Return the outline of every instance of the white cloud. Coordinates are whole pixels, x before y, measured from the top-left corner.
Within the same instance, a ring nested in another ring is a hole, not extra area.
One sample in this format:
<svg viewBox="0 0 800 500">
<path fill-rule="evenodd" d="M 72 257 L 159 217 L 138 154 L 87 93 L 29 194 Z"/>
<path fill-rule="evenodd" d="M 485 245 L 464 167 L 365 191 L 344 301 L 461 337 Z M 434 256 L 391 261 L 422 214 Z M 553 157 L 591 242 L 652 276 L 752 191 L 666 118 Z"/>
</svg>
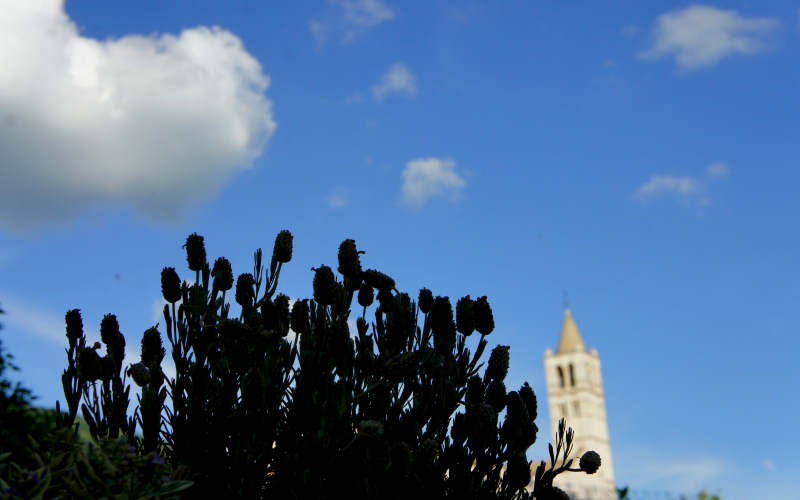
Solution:
<svg viewBox="0 0 800 500">
<path fill-rule="evenodd" d="M 23 227 L 68 217 L 84 208 L 113 202 L 132 206 L 151 219 L 163 219 L 183 213 L 188 207 L 215 194 L 234 172 L 247 167 L 259 156 L 275 129 L 270 102 L 264 94 L 270 82 L 257 60 L 252 57 L 234 34 L 217 27 L 196 27 L 174 35 L 130 35 L 102 40 L 82 36 L 59 0 L 0 0 L 0 67 L 0 151 L 4 152 L 0 168 L 0 226 Z"/>
<path fill-rule="evenodd" d="M 327 26 L 323 23 L 317 20 L 309 20 L 308 25 L 310 31 L 316 42 L 318 47 L 323 47 L 327 39 L 327 34 L 328 30 Z"/>
<path fill-rule="evenodd" d="M 639 57 L 646 60 L 655 60 L 673 56 L 677 66 L 682 69 L 694 69 L 715 64 L 723 58 L 737 54 L 753 54 L 766 49 L 764 37 L 780 25 L 777 20 L 766 18 L 747 18 L 732 10 L 725 10 L 703 5 L 693 5 L 686 8 L 665 13 L 658 17 L 652 32 L 653 46 L 640 53 Z"/>
<path fill-rule="evenodd" d="M 379 83 L 372 87 L 373 97 L 378 101 L 382 101 L 387 95 L 396 93 L 411 96 L 416 95 L 417 91 L 416 78 L 403 63 L 395 63 L 382 75 Z"/>
<path fill-rule="evenodd" d="M 697 491 L 707 486 L 715 478 L 726 469 L 724 460 L 713 457 L 696 457 L 678 458 L 660 457 L 655 453 L 650 453 L 651 460 L 638 462 L 632 470 L 627 471 L 632 477 L 636 477 L 639 484 L 643 486 L 670 485 L 671 489 L 681 491 Z"/>
<path fill-rule="evenodd" d="M 337 35 L 343 43 L 348 43 L 353 41 L 361 34 L 371 28 L 383 22 L 394 19 L 394 11 L 380 0 L 328 0 L 329 9 L 317 18 L 309 20 L 308 27 L 317 44 L 320 48 L 327 42 L 329 34 Z"/>
<path fill-rule="evenodd" d="M 700 189 L 700 183 L 694 177 L 679 177 L 654 175 L 645 183 L 638 188 L 634 195 L 635 198 L 641 201 L 645 201 L 656 197 L 663 194 L 674 194 L 685 198 L 697 194 Z"/>
<path fill-rule="evenodd" d="M 331 208 L 342 208 L 349 204 L 349 198 L 347 190 L 339 189 L 328 197 L 328 203 Z"/>
<path fill-rule="evenodd" d="M 721 162 L 714 162 L 707 167 L 706 172 L 708 176 L 713 177 L 726 177 L 729 173 L 729 168 L 725 163 Z"/>
<path fill-rule="evenodd" d="M 402 189 L 403 199 L 406 205 L 412 208 L 421 208 L 431 197 L 444 197 L 453 201 L 459 199 L 466 184 L 465 180 L 456 170 L 454 160 L 431 157 L 414 159 L 408 162 L 403 172 L 403 185 Z"/>
<path fill-rule="evenodd" d="M 65 325 L 63 317 L 57 317 L 46 311 L 17 300 L 4 292 L 2 301 L 0 305 L 5 313 L 0 317 L 5 328 L 10 327 L 14 330 L 20 330 L 34 334 L 44 339 L 62 346 L 66 346 Z"/>
</svg>

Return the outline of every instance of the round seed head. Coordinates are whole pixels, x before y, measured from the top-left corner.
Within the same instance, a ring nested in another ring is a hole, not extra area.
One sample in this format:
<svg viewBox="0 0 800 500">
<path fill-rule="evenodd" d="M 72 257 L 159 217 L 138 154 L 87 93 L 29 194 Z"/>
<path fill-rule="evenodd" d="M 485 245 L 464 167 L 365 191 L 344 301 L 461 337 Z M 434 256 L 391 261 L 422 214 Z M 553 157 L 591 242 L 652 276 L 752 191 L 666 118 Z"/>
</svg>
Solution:
<svg viewBox="0 0 800 500">
<path fill-rule="evenodd" d="M 580 464 L 580 469 L 588 474 L 592 474 L 596 473 L 599 468 L 601 464 L 601 458 L 597 452 L 591 450 L 586 452 L 581 456 L 579 464 Z"/>
</svg>

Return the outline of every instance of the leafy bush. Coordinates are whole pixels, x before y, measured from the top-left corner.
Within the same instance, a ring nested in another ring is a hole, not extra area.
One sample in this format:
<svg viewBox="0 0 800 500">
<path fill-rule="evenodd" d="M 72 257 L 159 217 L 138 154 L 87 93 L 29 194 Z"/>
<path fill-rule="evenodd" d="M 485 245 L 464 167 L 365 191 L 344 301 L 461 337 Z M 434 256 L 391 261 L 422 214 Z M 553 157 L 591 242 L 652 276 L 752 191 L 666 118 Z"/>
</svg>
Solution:
<svg viewBox="0 0 800 500">
<path fill-rule="evenodd" d="M 7 377 L 7 371 L 17 371 L 18 367 L 13 362 L 13 356 L 5 352 L 0 339 L 0 423 L 0 452 L 7 453 L 13 456 L 21 465 L 30 466 L 36 464 L 29 452 L 29 436 L 36 438 L 44 435 L 54 427 L 54 420 L 48 416 L 46 412 L 31 406 L 34 397 L 31 392 L 19 383 L 12 383 Z M 4 310 L 0 309 L 0 315 Z"/>
<path fill-rule="evenodd" d="M 107 354 L 100 356 L 100 343 L 87 347 L 79 310 L 67 312 L 68 366 L 61 378 L 68 406 L 61 425 L 72 426 L 80 409 L 95 439 L 125 439 L 141 454 L 158 453 L 172 469 L 195 483 L 190 494 L 244 498 L 407 498 L 418 496 L 441 498 L 566 498 L 551 482 L 563 471 L 596 472 L 600 460 L 590 451 L 580 461 L 581 468 L 571 468 L 572 430 L 561 423 L 549 466 L 541 462 L 533 475 L 525 453 L 536 439 L 537 398 L 528 384 L 509 392 L 504 383 L 509 367 L 509 346 L 495 346 L 481 375 L 481 359 L 495 324 L 487 297 L 459 299 L 454 310 L 449 299 L 422 288 L 416 300 L 396 289 L 394 279 L 374 269 L 363 271 L 355 241 L 346 239 L 339 247 L 337 275 L 325 264 L 313 269 L 313 299 L 292 300 L 276 291 L 281 270 L 292 258 L 293 236 L 286 230 L 277 235 L 269 265 L 262 265 L 262 250 L 255 251 L 253 271 L 234 278 L 230 262 L 221 256 L 209 267 L 203 237 L 192 233 L 185 243 L 188 267 L 194 274 L 194 285 L 181 280 L 174 267 L 165 267 L 161 274 L 165 330 L 177 376 L 168 379 L 161 368 L 165 352 L 158 324 L 143 333 L 141 361 L 123 369 L 125 340 L 113 315 L 104 316 L 100 332 Z M 142 389 L 133 417 L 127 417 L 130 378 Z M 231 291 L 242 312 L 232 317 L 226 293 Z M 352 307 L 358 310 L 354 333 L 348 323 Z M 475 338 L 474 352 L 467 345 Z"/>
<path fill-rule="evenodd" d="M 14 499 L 57 498 L 115 498 L 119 499 L 178 498 L 176 494 L 190 486 L 192 482 L 169 479 L 170 470 L 161 458 L 154 454 L 141 455 L 120 439 L 104 439 L 97 445 L 80 440 L 72 429 L 62 428 L 47 435 L 41 443 L 32 440 L 31 452 L 37 461 L 37 467 L 25 469 L 11 459 L 10 453 L 0 454 L 0 493 L 3 498 Z"/>
</svg>

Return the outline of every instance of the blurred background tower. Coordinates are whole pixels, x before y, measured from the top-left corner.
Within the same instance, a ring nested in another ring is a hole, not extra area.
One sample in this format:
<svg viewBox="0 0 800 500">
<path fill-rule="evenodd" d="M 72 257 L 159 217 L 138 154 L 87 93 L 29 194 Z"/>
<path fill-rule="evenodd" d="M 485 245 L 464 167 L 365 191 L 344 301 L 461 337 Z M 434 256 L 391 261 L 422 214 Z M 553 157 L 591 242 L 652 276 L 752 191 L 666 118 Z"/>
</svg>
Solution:
<svg viewBox="0 0 800 500">
<path fill-rule="evenodd" d="M 573 500 L 617 500 L 616 493 L 599 355 L 596 349 L 587 350 L 570 310 L 567 304 L 557 350 L 555 354 L 548 348 L 545 353 L 545 372 L 547 387 L 551 429 L 554 435 L 560 418 L 565 418 L 568 427 L 572 427 L 575 432 L 574 450 L 571 456 L 575 458 L 573 467 L 577 469 L 579 457 L 586 451 L 593 450 L 601 455 L 602 465 L 596 474 L 574 473 L 561 474 L 556 478 L 555 485 L 566 491 Z"/>
</svg>

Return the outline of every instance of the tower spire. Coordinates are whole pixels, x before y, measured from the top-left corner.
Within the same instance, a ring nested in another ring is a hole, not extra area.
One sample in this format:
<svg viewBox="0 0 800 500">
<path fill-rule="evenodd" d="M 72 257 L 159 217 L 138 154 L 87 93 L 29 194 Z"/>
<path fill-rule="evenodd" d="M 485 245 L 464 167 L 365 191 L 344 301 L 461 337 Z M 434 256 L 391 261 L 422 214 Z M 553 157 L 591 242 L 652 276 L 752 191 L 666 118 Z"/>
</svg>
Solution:
<svg viewBox="0 0 800 500">
<path fill-rule="evenodd" d="M 569 304 L 565 302 L 565 314 L 557 350 L 558 354 L 573 352 L 586 352 L 586 347 L 569 308 Z"/>
</svg>

